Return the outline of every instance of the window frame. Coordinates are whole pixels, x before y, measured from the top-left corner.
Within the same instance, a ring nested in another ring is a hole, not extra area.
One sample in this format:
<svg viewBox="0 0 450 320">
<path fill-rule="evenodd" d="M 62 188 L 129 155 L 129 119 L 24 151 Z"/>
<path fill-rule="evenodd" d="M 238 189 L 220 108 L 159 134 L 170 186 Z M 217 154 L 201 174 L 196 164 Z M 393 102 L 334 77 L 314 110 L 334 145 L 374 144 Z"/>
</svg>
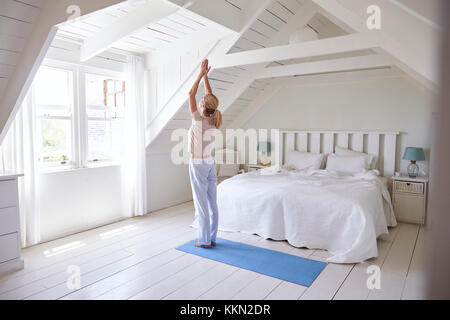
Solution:
<svg viewBox="0 0 450 320">
<path fill-rule="evenodd" d="M 66 70 L 72 72 L 72 88 L 70 102 L 72 103 L 71 122 L 71 153 L 72 159 L 65 164 L 57 163 L 46 164 L 42 161 L 39 162 L 40 170 L 44 172 L 48 172 L 100 167 L 105 166 L 113 166 L 120 165 L 116 159 L 103 159 L 96 161 L 88 161 L 88 123 L 89 119 L 87 115 L 88 106 L 86 96 L 86 75 L 91 74 L 110 78 L 127 82 L 126 73 L 89 66 L 79 65 L 72 63 L 47 59 L 42 63 L 41 67 Z M 40 158 L 42 155 L 42 133 L 40 130 L 43 116 L 36 114 L 37 126 L 37 141 Z M 34 86 L 31 87 L 32 93 L 34 96 Z M 50 118 L 61 118 L 53 116 Z M 101 120 L 107 121 L 103 117 Z"/>
<path fill-rule="evenodd" d="M 86 139 L 84 142 L 85 148 L 84 146 L 85 153 L 83 158 L 85 166 L 91 167 L 100 166 L 103 164 L 114 163 L 117 161 L 113 159 L 104 159 L 88 160 L 89 151 L 88 138 L 88 124 L 89 120 L 96 121 L 111 121 L 114 117 L 107 118 L 93 117 L 89 117 L 87 114 L 88 108 L 96 108 L 107 111 L 110 110 L 110 111 L 119 110 L 116 108 L 123 108 L 123 111 L 125 111 L 125 107 L 113 107 L 97 105 L 87 104 L 86 87 L 86 76 L 91 75 L 105 77 L 109 78 L 116 81 L 123 81 L 126 83 L 126 74 L 121 72 L 105 70 L 91 67 L 83 67 L 83 75 L 79 83 L 83 83 L 84 92 L 83 97 L 84 109 L 85 115 L 82 117 L 85 121 L 84 125 L 86 134 L 85 135 Z M 125 91 L 126 89 L 126 84 L 125 85 Z"/>
<path fill-rule="evenodd" d="M 56 116 L 36 114 L 36 130 L 38 133 L 37 137 L 38 153 L 40 158 L 39 167 L 47 170 L 54 168 L 58 168 L 67 169 L 75 167 L 77 162 L 77 157 L 76 146 L 74 143 L 74 139 L 78 134 L 77 125 L 76 127 L 75 110 L 76 106 L 75 101 L 76 91 L 77 85 L 75 79 L 75 68 L 66 64 L 49 63 L 44 64 L 40 67 L 51 69 L 62 70 L 71 72 L 72 76 L 69 84 L 70 88 L 69 107 L 71 110 L 70 116 Z M 69 148 L 71 155 L 71 159 L 65 163 L 57 162 L 45 163 L 43 160 L 42 129 L 42 120 L 63 120 L 70 121 L 70 144 Z M 54 108 L 58 107 L 58 105 L 52 105 L 38 104 L 36 101 L 36 95 L 35 88 L 33 85 L 32 90 L 33 100 L 35 101 L 37 110 L 40 106 L 44 106 Z M 61 105 L 59 107 L 67 107 Z"/>
</svg>

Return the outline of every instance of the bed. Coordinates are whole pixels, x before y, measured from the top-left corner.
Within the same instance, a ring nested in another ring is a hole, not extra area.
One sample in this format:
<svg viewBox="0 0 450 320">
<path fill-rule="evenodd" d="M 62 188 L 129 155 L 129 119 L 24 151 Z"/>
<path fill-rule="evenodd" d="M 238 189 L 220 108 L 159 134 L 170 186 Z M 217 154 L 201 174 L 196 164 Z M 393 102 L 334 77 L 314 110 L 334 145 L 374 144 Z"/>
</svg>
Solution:
<svg viewBox="0 0 450 320">
<path fill-rule="evenodd" d="M 323 132 L 281 131 L 276 155 L 279 166 L 276 172 L 254 172 L 238 175 L 222 182 L 218 187 L 219 229 L 225 231 L 238 231 L 276 240 L 287 240 L 292 246 L 328 250 L 331 255 L 327 260 L 334 263 L 358 263 L 377 256 L 377 238 L 382 234 L 388 233 L 388 227 L 397 225 L 395 218 L 388 189 L 388 177 L 392 176 L 395 166 L 396 140 L 398 133 L 362 132 Z M 287 170 L 283 165 L 288 150 L 306 150 L 314 152 L 332 153 L 336 145 L 362 152 L 368 150 L 377 157 L 377 166 L 372 170 L 352 175 L 343 175 L 325 170 Z"/>
</svg>

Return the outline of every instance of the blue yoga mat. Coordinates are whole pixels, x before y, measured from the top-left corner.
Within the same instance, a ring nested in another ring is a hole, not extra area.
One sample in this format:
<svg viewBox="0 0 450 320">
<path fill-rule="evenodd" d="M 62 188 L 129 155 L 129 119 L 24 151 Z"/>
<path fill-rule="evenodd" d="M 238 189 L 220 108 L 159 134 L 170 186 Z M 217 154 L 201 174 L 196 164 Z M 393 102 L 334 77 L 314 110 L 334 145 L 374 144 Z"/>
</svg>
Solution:
<svg viewBox="0 0 450 320">
<path fill-rule="evenodd" d="M 283 253 L 281 252 L 218 238 L 217 241 L 217 246 L 210 249 L 194 247 L 195 240 L 189 242 L 175 249 L 182 251 L 245 269 L 301 285 L 309 287 L 320 273 L 325 267 L 326 263 Z"/>
</svg>

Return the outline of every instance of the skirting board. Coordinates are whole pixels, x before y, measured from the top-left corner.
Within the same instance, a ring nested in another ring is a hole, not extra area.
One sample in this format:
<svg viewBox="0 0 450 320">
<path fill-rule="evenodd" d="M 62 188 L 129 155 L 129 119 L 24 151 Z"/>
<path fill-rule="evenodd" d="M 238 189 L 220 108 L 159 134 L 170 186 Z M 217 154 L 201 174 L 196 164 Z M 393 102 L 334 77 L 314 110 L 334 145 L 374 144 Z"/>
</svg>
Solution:
<svg viewBox="0 0 450 320">
<path fill-rule="evenodd" d="M 11 260 L 1 263 L 0 264 L 0 276 L 2 276 L 8 273 L 15 271 L 20 270 L 24 268 L 24 260 L 20 258 L 16 258 L 18 259 Z"/>
</svg>

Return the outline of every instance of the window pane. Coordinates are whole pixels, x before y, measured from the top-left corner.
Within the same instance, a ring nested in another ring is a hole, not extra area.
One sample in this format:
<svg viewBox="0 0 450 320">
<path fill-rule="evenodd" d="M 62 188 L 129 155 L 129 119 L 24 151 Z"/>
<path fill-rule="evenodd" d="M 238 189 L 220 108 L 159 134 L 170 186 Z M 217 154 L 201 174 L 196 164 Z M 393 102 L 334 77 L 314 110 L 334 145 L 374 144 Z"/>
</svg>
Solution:
<svg viewBox="0 0 450 320">
<path fill-rule="evenodd" d="M 112 157 L 111 144 L 112 146 L 111 125 L 111 121 L 93 120 L 88 120 L 88 161 L 98 160 L 102 160 L 111 159 Z"/>
<path fill-rule="evenodd" d="M 105 104 L 109 107 L 114 107 L 116 103 L 115 102 L 115 95 L 113 94 L 109 95 L 107 97 L 107 104 Z"/>
<path fill-rule="evenodd" d="M 86 74 L 86 99 L 87 105 L 104 106 L 116 107 L 120 102 L 122 107 L 124 104 L 124 99 L 116 103 L 116 93 L 120 93 L 124 94 L 125 83 L 126 82 L 122 80 L 112 79 L 109 77 L 99 75 L 91 74 Z"/>
<path fill-rule="evenodd" d="M 41 120 L 42 132 L 42 161 L 45 163 L 58 163 L 71 160 L 71 120 L 66 120 L 45 119 Z"/>
<path fill-rule="evenodd" d="M 71 106 L 71 94 L 72 72 L 70 71 L 45 67 L 41 67 L 38 72 L 35 79 L 35 93 L 36 103 L 39 105 L 48 105 Z"/>
<path fill-rule="evenodd" d="M 112 139 L 113 143 L 112 148 L 112 158 L 115 160 L 120 161 L 123 152 L 124 134 L 124 128 L 123 119 L 118 118 L 111 120 L 112 130 Z"/>
<path fill-rule="evenodd" d="M 119 93 L 117 93 L 116 96 L 116 106 L 119 107 L 124 107 L 125 105 L 125 93 L 123 92 Z"/>
<path fill-rule="evenodd" d="M 88 107 L 86 111 L 87 113 L 88 118 L 103 118 L 105 119 L 107 115 L 107 111 L 105 107 L 97 108 L 92 108 Z"/>
<path fill-rule="evenodd" d="M 105 78 L 100 76 L 88 74 L 86 76 L 86 94 L 87 104 L 90 105 L 96 105 L 100 106 L 105 105 L 105 99 L 104 82 Z"/>
<path fill-rule="evenodd" d="M 65 117 L 71 117 L 72 113 L 72 111 L 71 107 L 58 106 L 38 105 L 37 110 L 37 114 L 42 116 Z"/>
</svg>

